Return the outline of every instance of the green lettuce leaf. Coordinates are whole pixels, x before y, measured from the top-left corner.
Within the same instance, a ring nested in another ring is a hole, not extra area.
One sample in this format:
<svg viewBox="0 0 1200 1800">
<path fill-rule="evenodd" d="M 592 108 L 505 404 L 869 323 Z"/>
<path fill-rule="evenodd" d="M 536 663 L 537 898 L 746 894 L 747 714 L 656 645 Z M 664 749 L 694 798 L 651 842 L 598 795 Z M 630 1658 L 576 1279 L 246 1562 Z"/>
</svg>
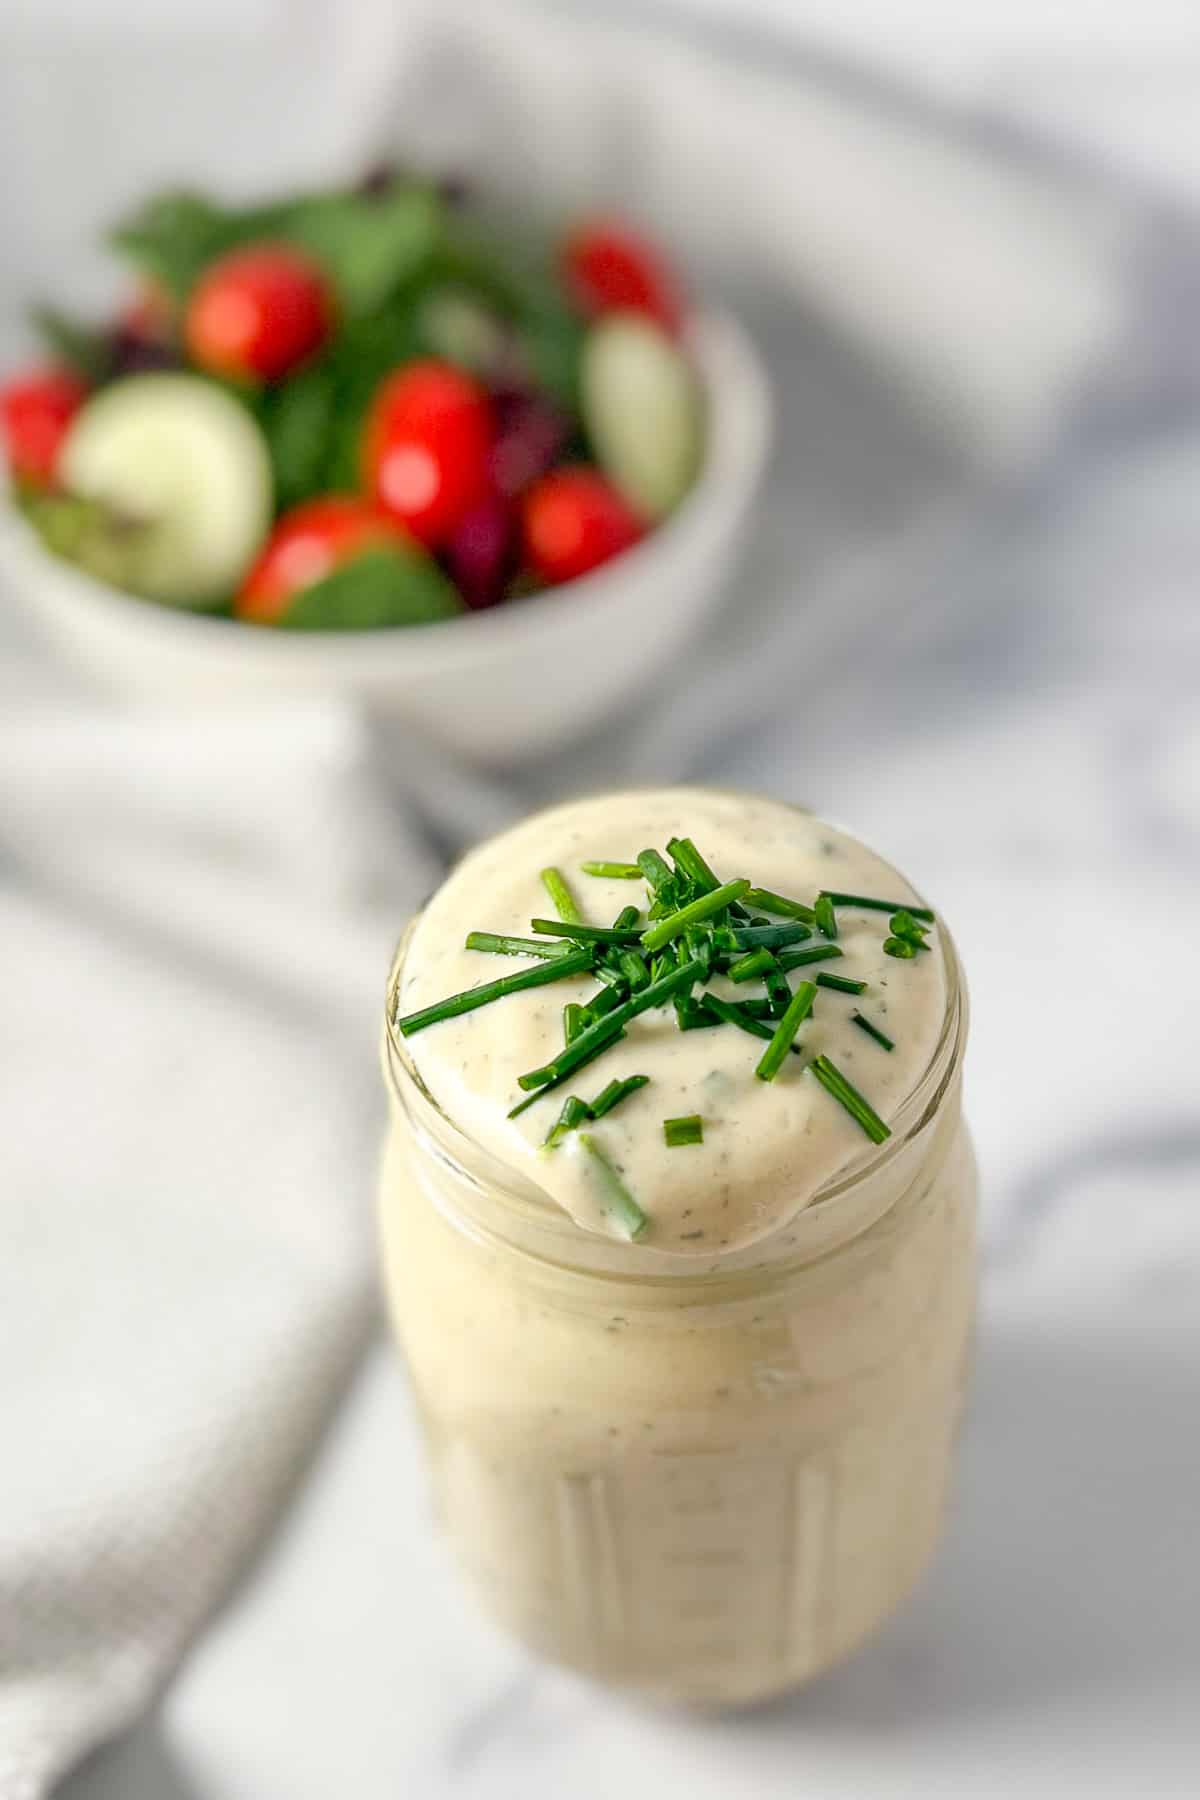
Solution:
<svg viewBox="0 0 1200 1800">
<path fill-rule="evenodd" d="M 417 548 L 396 547 L 368 551 L 298 594 L 278 622 L 282 627 L 298 630 L 355 630 L 426 624 L 453 617 L 464 611 L 458 591 L 433 560 Z"/>
</svg>

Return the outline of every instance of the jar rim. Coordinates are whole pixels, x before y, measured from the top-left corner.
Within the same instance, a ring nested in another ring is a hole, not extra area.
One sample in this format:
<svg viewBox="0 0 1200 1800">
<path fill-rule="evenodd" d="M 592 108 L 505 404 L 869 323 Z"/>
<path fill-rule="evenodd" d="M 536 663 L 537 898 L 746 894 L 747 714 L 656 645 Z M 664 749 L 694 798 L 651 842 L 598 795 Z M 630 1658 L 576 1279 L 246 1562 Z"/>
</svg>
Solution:
<svg viewBox="0 0 1200 1800">
<path fill-rule="evenodd" d="M 385 992 L 383 1047 L 384 1077 L 392 1097 L 405 1108 L 410 1125 L 438 1160 L 485 1198 L 490 1212 L 501 1206 L 514 1230 L 519 1222 L 541 1239 L 540 1260 L 578 1269 L 582 1255 L 590 1272 L 607 1272 L 629 1278 L 660 1275 L 673 1282 L 712 1279 L 715 1273 L 761 1268 L 782 1259 L 768 1248 L 786 1232 L 786 1223 L 746 1246 L 705 1259 L 587 1232 L 532 1178 L 483 1147 L 446 1112 L 425 1083 L 394 1023 L 405 955 L 423 908 L 416 911 L 402 934 L 391 962 Z M 959 1068 L 968 1025 L 968 996 L 955 944 L 939 915 L 938 942 L 946 979 L 946 1005 L 940 1033 L 925 1068 L 895 1112 L 890 1137 L 881 1145 L 868 1145 L 861 1155 L 839 1169 L 791 1217 L 827 1223 L 853 1192 L 885 1177 L 932 1121 Z M 491 1217 L 486 1225 L 477 1217 L 470 1221 L 474 1235 L 512 1241 Z M 873 1217 L 887 1210 L 908 1184 L 902 1183 Z"/>
</svg>

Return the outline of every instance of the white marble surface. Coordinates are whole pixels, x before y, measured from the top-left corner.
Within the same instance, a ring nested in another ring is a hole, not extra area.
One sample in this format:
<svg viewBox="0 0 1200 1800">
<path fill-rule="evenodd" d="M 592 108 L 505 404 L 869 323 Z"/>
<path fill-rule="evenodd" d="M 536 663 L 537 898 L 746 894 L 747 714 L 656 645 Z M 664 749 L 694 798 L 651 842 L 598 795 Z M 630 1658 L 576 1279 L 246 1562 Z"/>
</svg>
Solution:
<svg viewBox="0 0 1200 1800">
<path fill-rule="evenodd" d="M 848 820 L 911 869 L 953 922 L 971 979 L 975 1014 L 967 1093 L 984 1171 L 986 1255 L 978 1378 L 945 1548 L 919 1595 L 859 1659 L 794 1700 L 726 1721 L 652 1715 L 532 1664 L 474 1616 L 432 1531 L 402 1372 L 385 1344 L 373 1351 L 284 1527 L 146 1726 L 66 1785 L 68 1800 L 364 1800 L 636 1795 L 854 1797 L 1195 1796 L 1200 1754 L 1200 1559 L 1198 1555 L 1200 1382 L 1200 1006 L 1194 945 L 1200 895 L 1197 567 L 1200 439 L 1182 432 L 1112 454 L 1081 444 L 1058 473 L 996 505 L 939 578 L 954 598 L 867 645 L 803 707 L 692 756 L 694 770 L 792 792 Z"/>
</svg>

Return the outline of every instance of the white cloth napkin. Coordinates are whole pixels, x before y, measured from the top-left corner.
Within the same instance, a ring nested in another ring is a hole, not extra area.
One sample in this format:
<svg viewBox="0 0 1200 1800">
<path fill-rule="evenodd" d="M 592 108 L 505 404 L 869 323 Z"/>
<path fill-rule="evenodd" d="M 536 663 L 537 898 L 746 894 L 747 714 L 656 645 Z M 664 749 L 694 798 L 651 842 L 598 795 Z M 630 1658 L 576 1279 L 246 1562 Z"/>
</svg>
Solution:
<svg viewBox="0 0 1200 1800">
<path fill-rule="evenodd" d="M 362 1342 L 371 1315 L 370 1168 L 381 1106 L 373 1049 L 390 936 L 433 879 L 429 855 L 396 818 L 373 810 L 358 727 L 333 711 L 190 720 L 41 710 L 0 724 L 0 933 L 4 1023 L 0 1071 L 0 1796 L 26 1800 L 88 1745 L 140 1710 L 241 1565 L 290 1486 Z"/>
</svg>

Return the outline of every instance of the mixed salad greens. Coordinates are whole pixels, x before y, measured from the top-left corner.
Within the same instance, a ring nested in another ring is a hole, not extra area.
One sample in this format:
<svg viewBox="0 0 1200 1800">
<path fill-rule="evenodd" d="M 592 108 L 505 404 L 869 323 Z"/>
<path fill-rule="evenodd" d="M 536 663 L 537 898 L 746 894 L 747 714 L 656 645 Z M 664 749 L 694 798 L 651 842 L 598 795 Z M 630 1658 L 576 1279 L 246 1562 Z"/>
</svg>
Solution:
<svg viewBox="0 0 1200 1800">
<path fill-rule="evenodd" d="M 136 296 L 117 322 L 94 329 L 45 308 L 36 317 L 55 361 L 0 388 L 0 425 L 15 499 L 48 548 L 115 586 L 154 601 L 270 626 L 310 630 L 421 624 L 507 601 L 579 577 L 634 544 L 675 509 L 694 479 L 704 446 L 700 387 L 682 340 L 686 311 L 678 280 L 655 247 L 616 220 L 588 220 L 550 244 L 514 221 L 484 214 L 444 188 L 381 171 L 357 187 L 232 208 L 195 193 L 156 197 L 110 234 L 113 246 L 136 270 Z"/>
</svg>

